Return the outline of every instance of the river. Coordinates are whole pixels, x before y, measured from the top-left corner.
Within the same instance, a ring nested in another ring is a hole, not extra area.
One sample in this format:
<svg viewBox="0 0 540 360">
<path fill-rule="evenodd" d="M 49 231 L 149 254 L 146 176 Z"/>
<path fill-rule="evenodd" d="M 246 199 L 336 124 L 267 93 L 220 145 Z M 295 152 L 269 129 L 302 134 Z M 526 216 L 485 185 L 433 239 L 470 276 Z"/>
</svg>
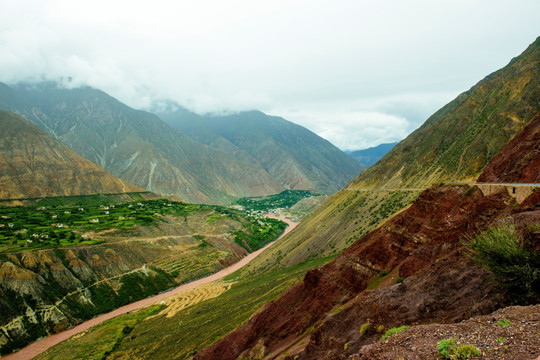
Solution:
<svg viewBox="0 0 540 360">
<path fill-rule="evenodd" d="M 25 360 L 30 359 L 42 353 L 51 347 L 69 338 L 105 321 L 126 313 L 157 303 L 166 298 L 196 287 L 222 278 L 232 273 L 246 265 L 274 243 L 271 243 L 266 246 L 246 256 L 236 263 L 218 272 L 203 278 L 179 286 L 169 291 L 144 299 L 128 304 L 108 313 L 93 318 L 65 331 L 46 337 L 29 345 L 15 353 L 3 356 L 1 360 Z M 287 219 L 277 217 L 274 215 L 268 215 L 268 217 L 277 218 L 285 222 L 289 225 L 279 239 L 289 233 L 297 224 Z"/>
</svg>

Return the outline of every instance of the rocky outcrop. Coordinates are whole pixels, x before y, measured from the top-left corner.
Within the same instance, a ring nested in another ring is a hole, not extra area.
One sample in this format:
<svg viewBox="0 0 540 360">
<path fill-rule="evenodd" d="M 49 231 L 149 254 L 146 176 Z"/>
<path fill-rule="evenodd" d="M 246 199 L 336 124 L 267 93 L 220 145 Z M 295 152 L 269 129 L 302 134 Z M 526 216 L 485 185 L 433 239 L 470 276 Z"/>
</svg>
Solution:
<svg viewBox="0 0 540 360">
<path fill-rule="evenodd" d="M 488 315 L 474 317 L 470 319 L 457 324 L 433 324 L 412 326 L 408 329 L 393 335 L 385 341 L 380 341 L 362 348 L 359 353 L 353 355 L 348 359 L 355 360 L 382 360 L 405 359 L 415 360 L 440 358 L 437 348 L 439 343 L 443 340 L 455 339 L 461 345 L 470 344 L 477 348 L 481 359 L 490 360 L 506 359 L 511 360 L 536 359 L 540 356 L 540 329 L 537 322 L 540 317 L 540 305 L 532 306 L 514 306 L 501 309 Z M 506 320 L 505 326 L 501 326 L 498 322 Z"/>
</svg>

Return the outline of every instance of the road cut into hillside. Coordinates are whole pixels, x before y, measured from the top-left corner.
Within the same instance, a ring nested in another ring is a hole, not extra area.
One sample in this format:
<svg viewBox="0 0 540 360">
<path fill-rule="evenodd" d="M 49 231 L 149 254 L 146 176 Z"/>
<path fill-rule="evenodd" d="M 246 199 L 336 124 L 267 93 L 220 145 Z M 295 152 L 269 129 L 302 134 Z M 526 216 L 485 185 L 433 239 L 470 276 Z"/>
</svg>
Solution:
<svg viewBox="0 0 540 360">
<path fill-rule="evenodd" d="M 169 297 L 222 278 L 234 272 L 248 264 L 266 249 L 272 245 L 275 241 L 266 246 L 246 256 L 236 263 L 218 272 L 208 276 L 179 286 L 169 291 L 144 299 L 128 304 L 108 313 L 96 317 L 80 324 L 72 328 L 56 334 L 51 335 L 29 345 L 15 353 L 0 357 L 4 360 L 25 360 L 30 359 L 42 353 L 51 347 L 73 336 L 114 317 L 128 313 L 159 302 Z M 287 223 L 288 225 L 284 232 L 276 241 L 287 234 L 295 228 L 297 224 L 288 219 L 278 217 L 272 214 L 267 214 L 268 217 L 279 219 Z"/>
</svg>

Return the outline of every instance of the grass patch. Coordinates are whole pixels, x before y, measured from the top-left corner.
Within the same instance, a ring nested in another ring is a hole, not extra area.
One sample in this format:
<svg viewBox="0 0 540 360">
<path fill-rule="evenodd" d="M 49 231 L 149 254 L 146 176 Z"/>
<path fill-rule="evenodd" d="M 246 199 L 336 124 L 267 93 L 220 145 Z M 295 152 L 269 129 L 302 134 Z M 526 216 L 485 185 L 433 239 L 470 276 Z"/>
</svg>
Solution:
<svg viewBox="0 0 540 360">
<path fill-rule="evenodd" d="M 392 328 L 388 330 L 382 335 L 381 339 L 384 339 L 394 334 L 402 331 L 410 327 L 409 325 L 404 325 L 406 326 L 396 327 Z"/>
<path fill-rule="evenodd" d="M 370 280 L 369 281 L 367 287 L 368 290 L 374 289 L 375 288 L 381 284 L 388 276 L 390 272 L 386 270 L 382 270 L 379 276 Z"/>
</svg>

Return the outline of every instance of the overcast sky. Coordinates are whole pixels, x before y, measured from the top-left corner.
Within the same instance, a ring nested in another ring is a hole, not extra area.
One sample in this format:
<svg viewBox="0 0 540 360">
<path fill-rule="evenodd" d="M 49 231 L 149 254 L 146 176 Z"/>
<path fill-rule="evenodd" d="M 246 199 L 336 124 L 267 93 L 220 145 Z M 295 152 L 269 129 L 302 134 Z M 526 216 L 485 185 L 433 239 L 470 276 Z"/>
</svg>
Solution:
<svg viewBox="0 0 540 360">
<path fill-rule="evenodd" d="M 103 90 L 134 108 L 147 108 L 158 99 L 171 99 L 198 113 L 258 109 L 303 125 L 345 150 L 359 149 L 401 139 L 424 122 L 429 115 L 490 73 L 504 66 L 540 35 L 540 0 L 528 0 L 377 1 L 351 0 L 181 0 L 177 1 L 53 0 L 0 0 L 0 81 L 11 83 L 19 81 L 52 80 L 70 77 L 75 85 L 87 84 Z"/>
</svg>

